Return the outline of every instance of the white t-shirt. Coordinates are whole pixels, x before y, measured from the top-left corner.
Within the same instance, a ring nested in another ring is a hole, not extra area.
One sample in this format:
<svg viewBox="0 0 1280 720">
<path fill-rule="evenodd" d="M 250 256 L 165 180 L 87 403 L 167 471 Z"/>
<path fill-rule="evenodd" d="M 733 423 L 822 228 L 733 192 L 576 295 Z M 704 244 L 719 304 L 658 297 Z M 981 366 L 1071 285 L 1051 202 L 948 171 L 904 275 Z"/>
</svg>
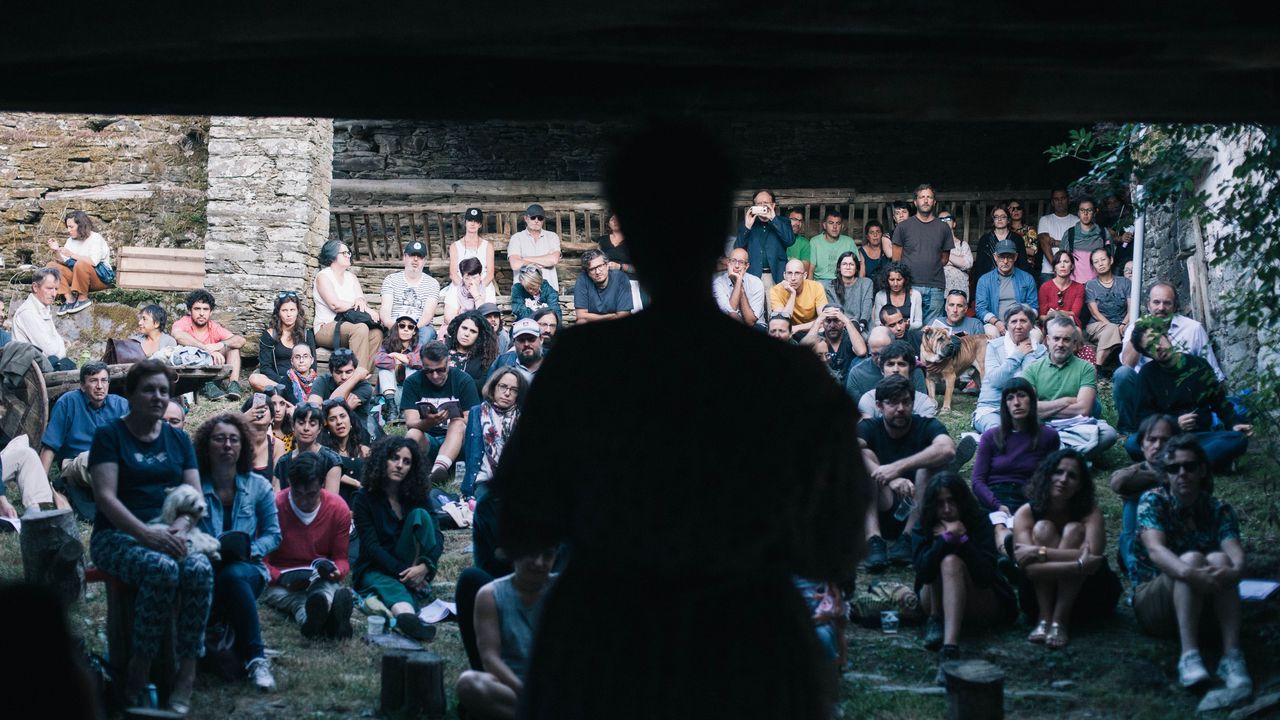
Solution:
<svg viewBox="0 0 1280 720">
<path fill-rule="evenodd" d="M 416 320 L 420 319 L 428 304 L 439 301 L 440 293 L 440 286 L 438 281 L 430 275 L 424 272 L 416 284 L 411 286 L 406 280 L 404 271 L 389 274 L 383 281 L 380 295 L 391 296 L 392 321 L 403 315 L 411 316 Z"/>
<path fill-rule="evenodd" d="M 1055 243 L 1053 250 L 1055 254 L 1058 249 L 1057 245 L 1061 240 L 1066 231 L 1078 223 L 1080 219 L 1074 214 L 1069 214 L 1063 217 L 1050 213 L 1041 217 L 1036 227 L 1037 233 L 1047 233 L 1054 239 Z M 1052 254 L 1042 258 L 1042 273 L 1053 273 Z"/>
<path fill-rule="evenodd" d="M 508 256 L 513 254 L 523 257 L 539 256 L 560 250 L 561 246 L 559 237 L 556 233 L 546 230 L 542 231 L 540 237 L 535 241 L 526 230 L 522 230 L 511 237 L 507 249 Z M 555 290 L 559 293 L 558 277 L 556 267 L 542 268 L 542 272 L 545 281 L 550 283 Z"/>
<path fill-rule="evenodd" d="M 349 271 L 344 272 L 343 277 L 339 281 L 334 270 L 331 266 L 323 269 L 317 273 L 316 281 L 313 287 L 313 302 L 315 306 L 315 320 L 314 324 L 316 328 L 334 321 L 335 313 L 324 301 L 319 292 L 319 281 L 321 276 L 326 276 L 334 287 L 335 294 L 340 303 L 349 305 L 354 302 L 361 293 L 358 278 Z"/>
<path fill-rule="evenodd" d="M 94 266 L 105 261 L 111 267 L 110 254 L 110 249 L 102 235 L 95 231 L 90 233 L 88 238 L 82 240 L 74 238 L 69 238 L 64 247 L 68 251 L 74 254 L 89 257 Z"/>
</svg>

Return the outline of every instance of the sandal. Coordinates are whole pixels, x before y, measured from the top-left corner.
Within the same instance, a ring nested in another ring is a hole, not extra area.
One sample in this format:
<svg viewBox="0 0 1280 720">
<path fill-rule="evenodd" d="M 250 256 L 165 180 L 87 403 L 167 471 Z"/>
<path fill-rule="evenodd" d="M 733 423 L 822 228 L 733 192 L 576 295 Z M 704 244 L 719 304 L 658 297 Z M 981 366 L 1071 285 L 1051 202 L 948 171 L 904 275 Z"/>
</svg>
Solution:
<svg viewBox="0 0 1280 720">
<path fill-rule="evenodd" d="M 1045 639 L 1046 646 L 1053 649 L 1059 649 L 1066 646 L 1069 641 L 1069 637 L 1066 627 L 1059 623 L 1051 623 L 1049 632 Z"/>
<path fill-rule="evenodd" d="M 1049 632 L 1049 623 L 1046 621 L 1040 621 L 1027 637 L 1028 642 L 1039 644 L 1045 643 Z"/>
</svg>

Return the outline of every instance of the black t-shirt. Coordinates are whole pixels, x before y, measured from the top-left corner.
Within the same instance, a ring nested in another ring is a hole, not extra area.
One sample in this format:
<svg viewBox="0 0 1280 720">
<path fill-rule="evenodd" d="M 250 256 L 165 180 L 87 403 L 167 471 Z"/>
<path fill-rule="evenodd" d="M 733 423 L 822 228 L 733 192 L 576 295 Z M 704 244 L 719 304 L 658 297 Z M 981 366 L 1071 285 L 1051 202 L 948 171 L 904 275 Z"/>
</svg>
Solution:
<svg viewBox="0 0 1280 720">
<path fill-rule="evenodd" d="M 824 359 L 830 372 L 837 381 L 843 384 L 850 366 L 856 358 L 847 331 L 842 331 L 839 348 L 832 352 L 830 342 L 823 339 L 827 343 L 828 351 L 824 355 Z"/>
<path fill-rule="evenodd" d="M 457 400 L 463 412 L 480 403 L 480 398 L 476 388 L 476 383 L 470 375 L 455 368 L 450 368 L 444 383 L 438 387 L 430 383 L 425 372 L 420 371 L 407 378 L 403 384 L 400 406 L 401 411 L 412 409 L 417 410 L 417 402 L 426 401 L 438 406 L 445 402 Z M 443 423 L 427 431 L 430 435 L 442 436 L 446 434 L 448 423 Z"/>
<path fill-rule="evenodd" d="M 317 472 L 322 480 L 334 466 L 342 465 L 342 458 L 330 448 L 319 446 L 315 453 L 320 457 Z M 287 453 L 277 460 L 274 470 L 274 476 L 278 481 L 282 489 L 290 487 L 289 471 L 291 460 L 299 454 L 295 450 Z"/>
<path fill-rule="evenodd" d="M 625 239 L 620 246 L 613 246 L 608 233 L 597 238 L 597 243 L 599 248 L 604 255 L 607 261 L 617 263 L 620 265 L 630 265 L 632 261 L 629 254 L 629 250 Z M 630 278 L 634 279 L 633 273 L 627 273 Z"/>
<path fill-rule="evenodd" d="M 160 435 L 152 442 L 143 442 L 129 432 L 122 417 L 99 428 L 95 433 L 89 457 L 89 467 L 104 463 L 114 463 L 118 465 L 117 496 L 121 503 L 142 522 L 149 522 L 160 515 L 167 489 L 180 484 L 185 470 L 197 468 L 194 449 L 186 433 L 162 422 Z M 116 529 L 104 513 L 98 512 L 95 519 L 95 530 Z"/>
<path fill-rule="evenodd" d="M 859 437 L 867 442 L 868 448 L 874 452 L 880 464 L 892 463 L 920 452 L 931 444 L 937 436 L 948 434 L 945 427 L 938 419 L 926 418 L 913 414 L 910 427 L 907 433 L 899 438 L 890 438 L 882 419 L 864 419 L 859 423 L 857 431 Z"/>
<path fill-rule="evenodd" d="M 449 358 L 449 367 L 463 371 L 469 375 L 478 385 L 482 383 L 487 373 L 487 368 L 480 357 L 474 354 L 467 354 L 456 351 L 450 351 Z"/>
<path fill-rule="evenodd" d="M 349 411 L 355 421 L 363 427 L 367 427 L 370 404 L 374 393 L 372 385 L 362 380 L 352 389 L 351 394 L 355 395 L 361 402 L 358 408 Z M 340 384 L 331 374 L 326 374 L 317 378 L 311 389 L 312 394 L 319 396 L 322 401 L 329 399 L 329 397 Z"/>
</svg>

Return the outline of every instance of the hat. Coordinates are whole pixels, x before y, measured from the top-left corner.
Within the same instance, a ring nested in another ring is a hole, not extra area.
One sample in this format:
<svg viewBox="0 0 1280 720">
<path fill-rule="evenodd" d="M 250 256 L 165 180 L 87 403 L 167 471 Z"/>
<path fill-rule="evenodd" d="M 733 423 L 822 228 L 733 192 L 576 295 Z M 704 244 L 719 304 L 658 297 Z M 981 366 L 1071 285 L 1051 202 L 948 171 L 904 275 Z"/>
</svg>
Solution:
<svg viewBox="0 0 1280 720">
<path fill-rule="evenodd" d="M 489 302 L 491 303 L 484 303 L 477 307 L 475 311 L 484 316 L 492 314 L 499 314 L 501 311 L 497 304 Z"/>
<path fill-rule="evenodd" d="M 541 216 L 545 217 L 546 213 L 541 205 L 536 203 L 529 206 L 526 211 L 526 215 L 531 217 L 536 216 Z"/>
<path fill-rule="evenodd" d="M 537 322 L 529 318 L 524 318 L 516 322 L 513 326 L 511 336 L 513 340 L 523 335 L 529 335 L 537 337 L 541 335 L 541 330 Z"/>
<path fill-rule="evenodd" d="M 993 251 L 994 255 L 1009 254 L 1017 255 L 1017 248 L 1013 241 L 1007 238 L 997 242 Z"/>
<path fill-rule="evenodd" d="M 483 217 L 480 208 L 468 208 L 464 214 L 464 221 L 470 221 L 481 222 Z"/>
<path fill-rule="evenodd" d="M 405 246 L 403 253 L 405 255 L 415 255 L 425 257 L 429 254 L 427 248 L 421 241 L 414 241 Z"/>
<path fill-rule="evenodd" d="M 418 318 L 408 314 L 402 314 L 397 316 L 395 322 L 398 323 L 402 320 L 408 320 L 412 322 L 416 325 L 418 324 Z"/>
</svg>

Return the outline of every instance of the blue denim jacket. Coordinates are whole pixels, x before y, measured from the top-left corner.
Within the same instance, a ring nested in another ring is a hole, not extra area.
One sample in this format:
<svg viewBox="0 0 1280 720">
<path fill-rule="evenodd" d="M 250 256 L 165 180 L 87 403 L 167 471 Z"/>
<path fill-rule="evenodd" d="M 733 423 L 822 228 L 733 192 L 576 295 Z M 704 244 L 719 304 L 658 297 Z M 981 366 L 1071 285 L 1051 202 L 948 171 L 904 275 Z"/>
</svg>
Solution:
<svg viewBox="0 0 1280 720">
<path fill-rule="evenodd" d="M 463 454 L 466 464 L 466 470 L 460 489 L 463 496 L 470 496 L 475 494 L 475 481 L 483 459 L 484 447 L 482 436 L 481 405 L 470 407 L 464 439 Z"/>
<path fill-rule="evenodd" d="M 1000 283 L 998 270 L 992 270 L 979 278 L 975 292 L 976 316 L 984 323 L 986 314 L 998 314 Z M 1029 306 L 1039 312 L 1038 289 L 1035 278 L 1018 268 L 1014 268 L 1012 276 L 1016 301 Z"/>
<path fill-rule="evenodd" d="M 274 494 L 269 482 L 259 474 L 251 472 L 236 475 L 236 492 L 231 509 L 232 517 L 231 530 L 246 532 L 251 538 L 251 559 L 268 581 L 269 575 L 262 558 L 278 547 L 281 541 L 281 534 Z M 202 477 L 202 485 L 207 506 L 206 516 L 200 521 L 200 528 L 214 537 L 221 536 L 223 529 L 224 508 L 214 489 L 211 478 Z"/>
</svg>

